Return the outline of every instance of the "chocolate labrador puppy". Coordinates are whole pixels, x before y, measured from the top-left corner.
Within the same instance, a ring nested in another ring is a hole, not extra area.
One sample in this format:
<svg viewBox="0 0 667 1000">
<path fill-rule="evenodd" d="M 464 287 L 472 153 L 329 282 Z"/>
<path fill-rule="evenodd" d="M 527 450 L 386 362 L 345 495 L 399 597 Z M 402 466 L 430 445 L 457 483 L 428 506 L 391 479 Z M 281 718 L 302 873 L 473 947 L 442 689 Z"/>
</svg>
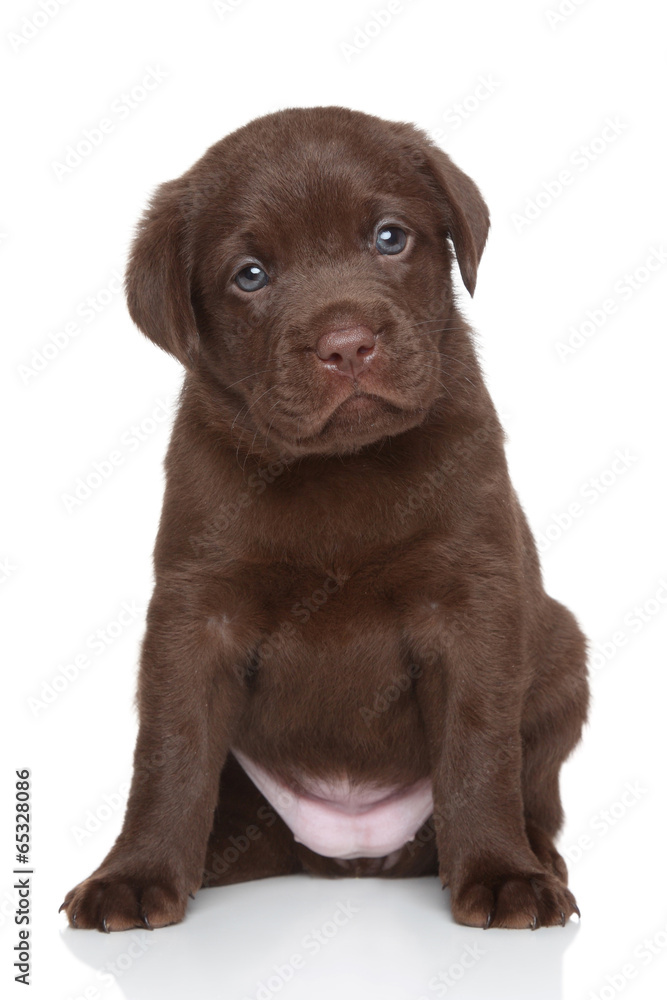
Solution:
<svg viewBox="0 0 667 1000">
<path fill-rule="evenodd" d="M 108 930 L 169 925 L 184 918 L 188 895 L 204 887 L 293 873 L 395 877 L 437 874 L 450 889 L 454 920 L 476 927 L 532 928 L 564 923 L 577 908 L 554 838 L 562 823 L 558 770 L 579 739 L 587 710 L 586 641 L 570 611 L 544 593 L 535 544 L 508 476 L 502 427 L 483 381 L 469 329 L 454 300 L 453 255 L 471 295 L 488 230 L 488 212 L 477 186 L 418 129 L 339 107 L 288 109 L 253 121 L 213 146 L 187 173 L 159 188 L 139 227 L 126 274 L 129 311 L 142 332 L 185 365 L 185 382 L 166 462 L 167 488 L 155 551 L 156 586 L 147 617 L 138 688 L 140 722 L 132 786 L 122 831 L 106 859 L 63 903 L 72 926 Z"/>
</svg>

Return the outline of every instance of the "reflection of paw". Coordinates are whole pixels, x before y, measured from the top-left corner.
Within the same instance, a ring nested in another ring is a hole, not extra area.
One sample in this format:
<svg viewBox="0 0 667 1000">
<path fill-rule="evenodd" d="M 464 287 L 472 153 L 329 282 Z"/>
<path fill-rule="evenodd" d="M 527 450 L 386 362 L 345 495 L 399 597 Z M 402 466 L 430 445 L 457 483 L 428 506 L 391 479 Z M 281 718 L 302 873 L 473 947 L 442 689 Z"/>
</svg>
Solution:
<svg viewBox="0 0 667 1000">
<path fill-rule="evenodd" d="M 580 914 L 573 895 L 559 879 L 547 873 L 532 873 L 510 872 L 471 880 L 460 889 L 452 899 L 452 913 L 457 922 L 465 925 L 478 927 L 527 928 L 534 929 L 545 926 L 564 925 L 573 913 Z"/>
<path fill-rule="evenodd" d="M 184 918 L 187 900 L 170 885 L 157 879 L 118 875 L 113 877 L 90 877 L 68 893 L 60 909 L 65 909 L 71 927 L 83 929 L 96 929 L 107 932 L 125 930 L 135 927 L 156 928 L 179 922 Z"/>
</svg>

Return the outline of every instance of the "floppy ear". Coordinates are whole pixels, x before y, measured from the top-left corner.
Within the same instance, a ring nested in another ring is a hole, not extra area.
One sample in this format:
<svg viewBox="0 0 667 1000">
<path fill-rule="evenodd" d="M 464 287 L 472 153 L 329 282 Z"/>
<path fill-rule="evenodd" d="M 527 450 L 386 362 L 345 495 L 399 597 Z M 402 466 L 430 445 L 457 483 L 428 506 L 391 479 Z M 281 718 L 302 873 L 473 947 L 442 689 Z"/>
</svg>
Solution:
<svg viewBox="0 0 667 1000">
<path fill-rule="evenodd" d="M 425 145 L 426 168 L 435 181 L 447 204 L 449 219 L 448 226 L 464 284 L 472 297 L 476 285 L 477 271 L 489 230 L 489 211 L 476 184 L 452 162 L 449 156 L 428 139 Z"/>
<path fill-rule="evenodd" d="M 126 272 L 125 289 L 130 315 L 142 332 L 160 347 L 174 356 L 189 368 L 193 368 L 197 360 L 199 339 L 191 301 L 191 283 L 192 258 L 189 244 L 188 217 L 184 209 L 185 185 L 182 178 L 162 184 L 155 193 L 138 226 L 131 250 Z"/>
</svg>

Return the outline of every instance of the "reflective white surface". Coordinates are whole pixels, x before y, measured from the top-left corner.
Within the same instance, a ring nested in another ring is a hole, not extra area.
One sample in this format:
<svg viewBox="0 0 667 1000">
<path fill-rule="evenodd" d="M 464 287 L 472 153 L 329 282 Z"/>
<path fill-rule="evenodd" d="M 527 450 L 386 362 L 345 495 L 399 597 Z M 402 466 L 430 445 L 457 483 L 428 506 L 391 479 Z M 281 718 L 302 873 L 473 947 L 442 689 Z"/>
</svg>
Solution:
<svg viewBox="0 0 667 1000">
<path fill-rule="evenodd" d="M 101 987 L 105 995 L 137 1000 L 181 998 L 190 995 L 235 1000 L 264 1000 L 282 994 L 292 1000 L 372 1000 L 419 1000 L 456 994 L 457 998 L 511 997 L 515 1000 L 559 1000 L 562 996 L 563 956 L 582 933 L 581 924 L 535 932 L 485 931 L 454 925 L 448 910 L 448 893 L 442 891 L 436 877 L 392 882 L 377 879 L 323 880 L 297 876 L 202 891 L 190 905 L 185 922 L 172 928 L 106 935 L 64 930 L 63 943 L 89 970 L 89 984 Z M 113 995 L 105 985 L 111 968 L 117 975 Z"/>
</svg>

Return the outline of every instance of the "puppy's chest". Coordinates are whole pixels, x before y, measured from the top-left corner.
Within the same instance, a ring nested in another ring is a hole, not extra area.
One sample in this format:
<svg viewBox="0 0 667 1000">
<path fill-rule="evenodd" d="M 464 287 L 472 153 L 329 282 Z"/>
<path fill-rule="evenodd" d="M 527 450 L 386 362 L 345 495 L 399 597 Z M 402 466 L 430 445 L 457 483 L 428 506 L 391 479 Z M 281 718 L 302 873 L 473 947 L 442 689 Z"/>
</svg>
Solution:
<svg viewBox="0 0 667 1000">
<path fill-rule="evenodd" d="M 260 706 L 263 700 L 294 697 L 299 705 L 309 705 L 311 717 L 318 716 L 318 711 L 345 704 L 346 699 L 358 706 L 372 703 L 383 689 L 398 678 L 407 691 L 414 666 L 413 650 L 423 633 L 445 624 L 441 598 L 446 575 L 434 565 L 425 546 L 401 553 L 383 552 L 356 566 L 332 564 L 306 570 L 287 563 L 266 564 L 253 568 L 251 584 L 259 627 L 246 667 L 246 679 L 255 705 Z"/>
<path fill-rule="evenodd" d="M 262 603 L 262 631 L 252 656 L 248 674 L 248 682 L 255 704 L 264 698 L 294 697 L 301 706 L 309 705 L 311 714 L 317 714 L 315 704 L 324 708 L 343 704 L 346 699 L 361 703 L 388 678 L 400 671 L 406 658 L 402 642 L 401 616 L 391 590 L 389 577 L 378 567 L 374 576 L 367 571 L 354 573 L 336 567 L 320 571 L 300 572 L 287 567 L 267 573 L 267 584 Z"/>
<path fill-rule="evenodd" d="M 414 605 L 430 606 L 426 596 L 430 589 L 426 578 L 417 585 L 407 580 L 399 561 L 384 557 L 356 567 L 334 564 L 317 569 L 301 570 L 287 564 L 267 567 L 259 574 L 262 582 L 256 591 L 262 630 L 253 657 L 253 673 L 259 689 L 262 677 L 287 684 L 292 677 L 302 687 L 310 681 L 321 692 L 326 683 L 337 677 L 344 686 L 378 682 L 383 673 L 397 669 L 405 657 L 404 631 Z"/>
<path fill-rule="evenodd" d="M 293 831 L 295 838 L 318 853 L 341 858 L 387 856 L 411 839 L 433 809 L 429 764 L 415 688 L 420 671 L 406 642 L 405 613 L 410 604 L 405 593 L 397 598 L 393 568 L 377 565 L 355 573 L 340 572 L 282 575 L 282 582 L 275 578 L 265 605 L 265 628 L 246 677 L 250 695 L 232 751 L 252 780 Z"/>
</svg>

